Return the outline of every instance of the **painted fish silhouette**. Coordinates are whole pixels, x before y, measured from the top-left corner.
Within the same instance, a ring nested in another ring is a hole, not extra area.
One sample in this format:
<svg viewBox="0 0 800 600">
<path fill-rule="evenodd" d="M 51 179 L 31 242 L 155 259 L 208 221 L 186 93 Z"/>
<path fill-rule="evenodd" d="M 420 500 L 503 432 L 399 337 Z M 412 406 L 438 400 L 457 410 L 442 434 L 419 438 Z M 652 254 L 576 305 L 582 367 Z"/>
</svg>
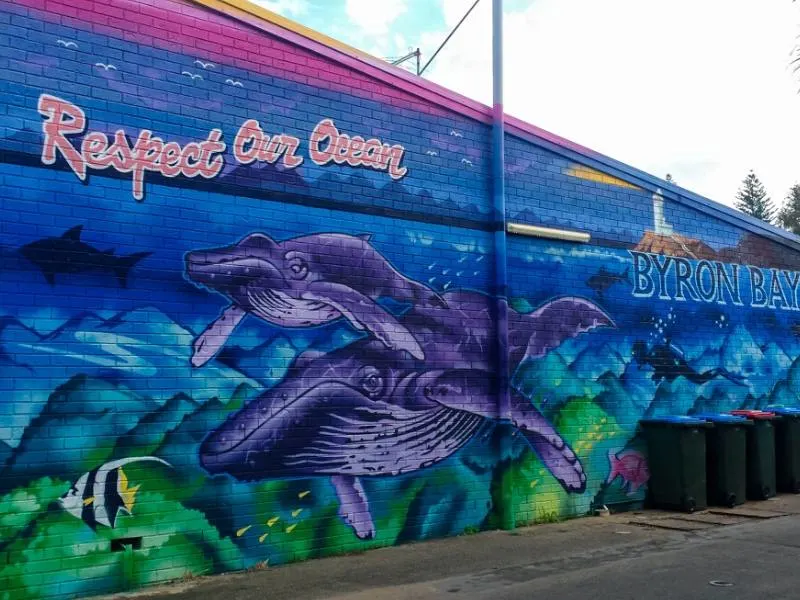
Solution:
<svg viewBox="0 0 800 600">
<path fill-rule="evenodd" d="M 602 266 L 598 272 L 590 277 L 586 282 L 587 286 L 596 292 L 598 296 L 602 298 L 604 293 L 611 287 L 616 284 L 626 282 L 630 283 L 629 267 L 620 273 L 614 273 L 607 270 Z"/>
<path fill-rule="evenodd" d="M 59 500 L 62 507 L 71 515 L 81 520 L 94 529 L 99 525 L 114 528 L 120 511 L 131 515 L 136 499 L 136 494 L 140 486 L 131 487 L 122 467 L 135 462 L 155 462 L 168 466 L 172 466 L 167 462 L 157 457 L 145 456 L 121 459 L 109 462 L 82 475 Z"/>
<path fill-rule="evenodd" d="M 26 245 L 20 249 L 20 253 L 40 270 L 49 284 L 54 285 L 56 275 L 67 274 L 74 274 L 93 271 L 110 271 L 115 274 L 121 287 L 125 288 L 131 269 L 142 260 L 152 254 L 151 252 L 140 252 L 124 256 L 116 256 L 113 250 L 100 251 L 81 241 L 82 226 L 78 225 L 70 229 L 59 237 L 45 238 Z"/>
</svg>

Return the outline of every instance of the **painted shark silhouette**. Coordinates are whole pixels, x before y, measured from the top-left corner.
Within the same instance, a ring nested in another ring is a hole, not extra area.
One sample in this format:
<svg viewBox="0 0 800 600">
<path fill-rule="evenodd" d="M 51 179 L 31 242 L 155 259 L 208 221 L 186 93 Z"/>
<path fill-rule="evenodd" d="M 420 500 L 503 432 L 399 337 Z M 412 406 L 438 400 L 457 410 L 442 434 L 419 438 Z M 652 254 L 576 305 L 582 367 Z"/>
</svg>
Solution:
<svg viewBox="0 0 800 600">
<path fill-rule="evenodd" d="M 54 286 L 57 275 L 74 274 L 93 271 L 110 271 L 115 275 L 121 287 L 126 288 L 131 269 L 144 259 L 152 254 L 151 252 L 140 252 L 124 256 L 115 255 L 114 250 L 101 251 L 81 241 L 82 225 L 77 225 L 58 237 L 45 238 L 23 246 L 18 252 L 40 270 L 48 283 Z"/>
</svg>

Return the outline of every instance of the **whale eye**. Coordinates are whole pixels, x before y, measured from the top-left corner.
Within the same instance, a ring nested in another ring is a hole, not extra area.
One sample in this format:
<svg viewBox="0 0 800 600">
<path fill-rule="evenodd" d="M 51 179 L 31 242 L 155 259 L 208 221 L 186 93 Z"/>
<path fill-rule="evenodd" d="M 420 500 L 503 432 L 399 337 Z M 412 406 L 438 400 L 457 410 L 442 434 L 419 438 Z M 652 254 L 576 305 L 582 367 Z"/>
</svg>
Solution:
<svg viewBox="0 0 800 600">
<path fill-rule="evenodd" d="M 384 386 L 384 382 L 379 370 L 373 367 L 365 367 L 360 374 L 359 385 L 366 395 L 371 398 L 375 398 L 382 394 Z"/>
<path fill-rule="evenodd" d="M 294 279 L 304 279 L 308 273 L 308 265 L 306 259 L 295 252 L 290 252 L 285 256 L 290 277 Z"/>
</svg>

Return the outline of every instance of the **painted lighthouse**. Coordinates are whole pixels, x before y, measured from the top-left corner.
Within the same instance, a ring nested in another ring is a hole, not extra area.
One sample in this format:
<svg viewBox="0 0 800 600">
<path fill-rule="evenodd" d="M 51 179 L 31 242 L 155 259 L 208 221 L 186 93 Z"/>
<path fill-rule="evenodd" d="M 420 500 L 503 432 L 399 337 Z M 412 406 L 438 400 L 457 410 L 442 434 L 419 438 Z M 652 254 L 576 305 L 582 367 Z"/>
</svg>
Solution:
<svg viewBox="0 0 800 600">
<path fill-rule="evenodd" d="M 654 215 L 654 232 L 661 235 L 670 236 L 673 234 L 672 226 L 667 223 L 664 212 L 664 200 L 661 189 L 659 187 L 652 196 Z"/>
</svg>

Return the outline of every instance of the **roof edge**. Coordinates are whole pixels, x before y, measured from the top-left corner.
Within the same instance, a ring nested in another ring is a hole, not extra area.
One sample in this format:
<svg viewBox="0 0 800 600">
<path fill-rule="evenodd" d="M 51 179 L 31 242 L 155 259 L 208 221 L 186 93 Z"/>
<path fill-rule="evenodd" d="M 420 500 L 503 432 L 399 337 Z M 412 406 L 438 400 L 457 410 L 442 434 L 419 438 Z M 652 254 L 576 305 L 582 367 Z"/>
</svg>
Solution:
<svg viewBox="0 0 800 600">
<path fill-rule="evenodd" d="M 423 79 L 355 48 L 246 0 L 191 0 L 191 2 L 231 17 L 315 53 L 362 72 L 382 82 L 469 118 L 490 125 L 492 116 L 490 107 L 438 84 Z M 786 246 L 800 252 L 800 236 L 760 220 L 595 151 L 512 116 L 506 115 L 507 133 L 566 157 L 606 171 L 652 191 L 660 188 L 667 198 Z"/>
</svg>

